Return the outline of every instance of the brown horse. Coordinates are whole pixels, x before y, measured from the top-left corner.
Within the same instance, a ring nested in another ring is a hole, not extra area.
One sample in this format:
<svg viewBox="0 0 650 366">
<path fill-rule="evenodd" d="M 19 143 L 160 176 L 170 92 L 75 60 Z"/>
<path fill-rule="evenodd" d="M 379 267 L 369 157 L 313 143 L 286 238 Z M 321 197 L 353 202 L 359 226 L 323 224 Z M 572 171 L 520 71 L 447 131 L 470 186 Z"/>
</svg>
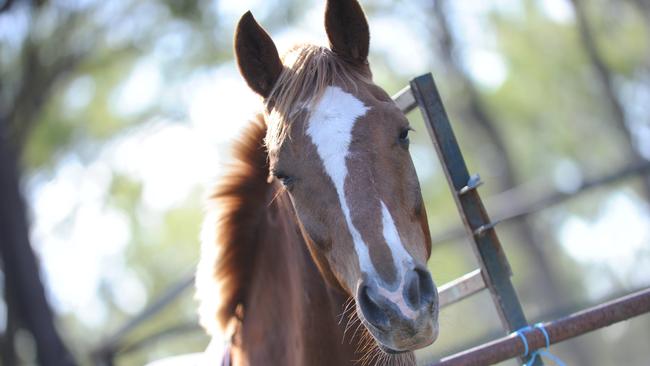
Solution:
<svg viewBox="0 0 650 366">
<path fill-rule="evenodd" d="M 235 49 L 239 70 L 250 87 L 264 99 L 265 110 L 249 125 L 234 151 L 236 161 L 211 195 L 211 210 L 205 223 L 202 256 L 197 281 L 203 325 L 214 323 L 219 327 L 211 331 L 226 333 L 231 341 L 231 359 L 233 365 L 292 365 L 415 364 L 413 350 L 429 345 L 437 338 L 438 293 L 426 267 L 431 248 L 426 214 L 416 173 L 408 149 L 410 124 L 385 91 L 373 83 L 368 61 L 369 29 L 363 12 L 356 0 L 328 0 L 324 19 L 330 48 L 304 44 L 293 48 L 281 59 L 272 40 L 248 11 L 240 20 L 235 33 Z"/>
</svg>

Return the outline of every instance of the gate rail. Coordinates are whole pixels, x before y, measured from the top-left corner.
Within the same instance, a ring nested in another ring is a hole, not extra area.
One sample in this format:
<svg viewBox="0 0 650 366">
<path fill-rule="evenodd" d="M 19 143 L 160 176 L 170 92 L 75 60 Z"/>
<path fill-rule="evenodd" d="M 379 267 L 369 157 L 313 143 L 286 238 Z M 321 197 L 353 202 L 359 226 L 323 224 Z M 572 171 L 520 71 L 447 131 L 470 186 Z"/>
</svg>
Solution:
<svg viewBox="0 0 650 366">
<path fill-rule="evenodd" d="M 549 345 L 561 342 L 639 315 L 650 312 L 650 288 L 648 288 L 603 304 L 595 306 L 569 316 L 541 324 L 549 336 Z M 430 366 L 454 366 L 487 365 L 497 363 L 524 354 L 526 347 L 522 339 L 516 334 L 512 334 L 442 359 Z M 542 332 L 538 331 L 520 333 L 526 338 L 529 352 L 546 347 L 546 340 Z"/>
</svg>

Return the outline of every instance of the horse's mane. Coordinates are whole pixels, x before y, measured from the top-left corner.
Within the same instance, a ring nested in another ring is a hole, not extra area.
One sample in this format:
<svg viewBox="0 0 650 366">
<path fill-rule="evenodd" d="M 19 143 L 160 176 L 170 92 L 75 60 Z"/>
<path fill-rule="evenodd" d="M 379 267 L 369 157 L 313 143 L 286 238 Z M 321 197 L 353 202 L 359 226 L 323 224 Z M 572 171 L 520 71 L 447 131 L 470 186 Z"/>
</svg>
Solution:
<svg viewBox="0 0 650 366">
<path fill-rule="evenodd" d="M 203 225 L 201 239 L 201 256 L 196 276 L 197 298 L 200 302 L 199 313 L 201 324 L 211 333 L 221 330 L 225 332 L 239 305 L 243 302 L 247 284 L 249 284 L 257 242 L 256 227 L 264 212 L 265 198 L 269 188 L 267 156 L 263 143 L 266 127 L 262 116 L 258 115 L 246 128 L 240 138 L 233 146 L 233 161 L 217 184 L 209 195 L 206 216 Z"/>
<path fill-rule="evenodd" d="M 209 197 L 207 214 L 203 225 L 201 257 L 197 273 L 197 298 L 200 302 L 199 312 L 201 324 L 210 332 L 221 331 L 226 333 L 229 324 L 236 315 L 238 306 L 244 303 L 244 298 L 250 279 L 257 244 L 256 227 L 265 208 L 265 195 L 269 187 L 267 180 L 269 172 L 268 158 L 288 136 L 290 123 L 298 113 L 308 113 L 309 107 L 322 96 L 327 86 L 335 84 L 354 89 L 356 82 L 370 79 L 369 71 L 356 68 L 342 60 L 326 47 L 304 44 L 292 47 L 283 57 L 284 68 L 265 103 L 265 115 L 260 115 L 248 126 L 243 135 L 234 145 L 234 161 L 225 174 L 219 181 Z"/>
</svg>

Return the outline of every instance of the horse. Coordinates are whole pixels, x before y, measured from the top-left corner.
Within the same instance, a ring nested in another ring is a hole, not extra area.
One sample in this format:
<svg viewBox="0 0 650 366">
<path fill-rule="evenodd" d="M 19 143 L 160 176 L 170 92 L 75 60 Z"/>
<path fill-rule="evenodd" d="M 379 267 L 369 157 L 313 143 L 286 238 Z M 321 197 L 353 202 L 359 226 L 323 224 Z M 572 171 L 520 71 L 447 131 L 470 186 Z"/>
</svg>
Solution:
<svg viewBox="0 0 650 366">
<path fill-rule="evenodd" d="M 324 22 L 330 47 L 307 44 L 296 45 L 280 57 L 272 38 L 247 11 L 235 26 L 234 49 L 238 68 L 248 86 L 263 99 L 263 109 L 249 122 L 233 149 L 233 162 L 209 196 L 196 282 L 201 324 L 214 333 L 225 334 L 230 343 L 227 361 L 234 365 L 415 365 L 414 350 L 433 344 L 438 335 L 438 293 L 426 265 L 431 253 L 431 240 L 420 185 L 409 152 L 409 122 L 384 90 L 373 83 L 368 58 L 370 34 L 365 14 L 357 0 L 327 0 Z"/>
</svg>

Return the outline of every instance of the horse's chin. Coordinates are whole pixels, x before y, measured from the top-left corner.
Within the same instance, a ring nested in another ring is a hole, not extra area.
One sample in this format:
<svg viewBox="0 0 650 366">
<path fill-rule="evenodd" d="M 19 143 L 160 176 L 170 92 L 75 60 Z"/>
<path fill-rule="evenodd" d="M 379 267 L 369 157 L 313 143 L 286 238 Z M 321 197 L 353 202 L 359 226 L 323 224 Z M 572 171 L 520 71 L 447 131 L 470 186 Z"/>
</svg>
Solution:
<svg viewBox="0 0 650 366">
<path fill-rule="evenodd" d="M 378 348 L 386 354 L 395 355 L 410 353 L 433 344 L 438 337 L 439 333 L 439 327 L 437 321 L 437 315 L 426 323 L 427 325 L 421 328 L 419 332 L 405 339 L 396 340 L 395 337 L 383 332 L 367 322 L 362 316 L 361 318 L 362 322 L 368 333 L 374 340 Z"/>
<path fill-rule="evenodd" d="M 385 346 L 379 342 L 377 342 L 378 348 L 383 352 L 387 354 L 395 355 L 407 353 L 413 351 L 407 350 L 395 350 L 386 346 Z"/>
</svg>

